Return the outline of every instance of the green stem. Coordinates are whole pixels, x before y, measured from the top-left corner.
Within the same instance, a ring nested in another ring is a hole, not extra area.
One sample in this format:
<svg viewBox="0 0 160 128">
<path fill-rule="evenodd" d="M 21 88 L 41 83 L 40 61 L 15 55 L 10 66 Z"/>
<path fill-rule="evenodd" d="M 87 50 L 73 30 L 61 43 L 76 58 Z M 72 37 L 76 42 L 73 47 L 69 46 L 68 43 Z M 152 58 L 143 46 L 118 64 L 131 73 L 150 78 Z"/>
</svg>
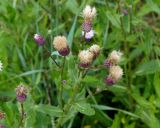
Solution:
<svg viewBox="0 0 160 128">
<path fill-rule="evenodd" d="M 76 95 L 78 89 L 78 85 L 76 83 L 73 88 L 73 93 L 70 100 L 69 101 L 64 107 L 64 109 L 63 107 L 64 112 L 62 116 L 62 117 L 61 116 L 58 120 L 58 124 L 57 122 L 56 128 L 60 128 L 62 124 L 64 116 L 63 118 L 63 116 L 67 115 L 66 114 L 66 112 L 67 114 L 70 109 L 75 99 L 75 95 Z"/>
<path fill-rule="evenodd" d="M 21 128 L 21 125 L 23 128 L 23 122 L 25 114 L 24 109 L 23 103 L 21 103 L 21 118 L 19 124 L 19 128 Z"/>
<path fill-rule="evenodd" d="M 44 48 L 51 58 L 58 68 L 60 68 L 59 64 L 57 63 L 51 54 L 51 53 L 45 46 Z"/>
<path fill-rule="evenodd" d="M 128 87 L 128 91 L 129 95 L 128 93 L 129 97 L 129 100 L 131 104 L 131 109 L 133 105 L 133 100 L 130 94 L 131 92 L 131 81 L 130 77 L 131 79 L 130 74 L 130 68 L 131 66 L 129 61 L 127 64 L 125 64 L 124 68 L 125 72 L 126 80 L 125 78 Z M 129 51 L 129 47 L 130 49 L 129 43 L 128 43 L 126 38 L 127 36 L 127 35 L 124 29 L 122 17 L 121 16 L 120 20 L 122 32 L 124 36 L 124 46 L 125 54 L 127 57 L 128 59 Z M 120 0 L 119 1 L 118 5 L 119 13 L 121 9 L 120 4 Z"/>
<path fill-rule="evenodd" d="M 63 75 L 65 64 L 66 56 L 65 58 L 64 56 L 63 61 L 61 72 L 61 79 L 60 92 L 59 91 L 60 95 L 60 105 L 62 109 L 63 107 L 63 84 L 62 83 L 63 79 Z"/>
<path fill-rule="evenodd" d="M 63 80 L 63 74 L 65 63 L 66 57 L 63 57 L 63 61 L 61 73 L 61 80 Z"/>
<path fill-rule="evenodd" d="M 60 67 L 53 57 L 52 55 L 50 56 L 53 61 L 56 65 L 56 66 L 60 68 Z"/>
</svg>

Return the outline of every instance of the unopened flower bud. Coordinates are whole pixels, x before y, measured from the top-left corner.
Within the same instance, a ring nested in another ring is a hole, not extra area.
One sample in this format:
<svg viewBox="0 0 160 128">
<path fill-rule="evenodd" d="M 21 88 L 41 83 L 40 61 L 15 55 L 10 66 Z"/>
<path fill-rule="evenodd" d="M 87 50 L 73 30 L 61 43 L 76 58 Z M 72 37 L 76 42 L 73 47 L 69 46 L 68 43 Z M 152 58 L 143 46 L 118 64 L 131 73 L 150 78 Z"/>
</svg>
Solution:
<svg viewBox="0 0 160 128">
<path fill-rule="evenodd" d="M 62 85 L 66 85 L 67 81 L 66 80 L 62 80 Z"/>
<path fill-rule="evenodd" d="M 35 34 L 34 37 L 35 42 L 39 45 L 44 45 L 45 44 L 45 40 L 41 35 L 37 34 Z"/>
<path fill-rule="evenodd" d="M 18 101 L 22 103 L 26 100 L 27 96 L 27 91 L 26 87 L 21 84 L 22 85 L 20 85 L 16 88 L 16 92 L 17 100 Z"/>
<path fill-rule="evenodd" d="M 80 61 L 80 66 L 86 68 L 91 64 L 93 60 L 93 55 L 94 57 L 93 53 L 92 53 L 88 50 L 83 50 L 82 52 L 81 50 L 78 56 Z"/>
<path fill-rule="evenodd" d="M 65 56 L 67 56 L 70 52 L 69 46 L 68 46 L 66 37 L 64 36 L 58 36 L 56 37 L 55 37 L 53 42 L 54 48 L 58 51 L 60 55 Z"/>
<path fill-rule="evenodd" d="M 110 66 L 109 72 L 109 76 L 111 76 L 113 80 L 117 82 L 120 78 L 121 80 L 122 74 L 123 76 L 123 71 L 121 67 L 119 66 L 112 66 L 111 68 Z"/>
<path fill-rule="evenodd" d="M 96 59 L 98 56 L 100 52 L 100 47 L 97 45 L 95 44 L 93 45 L 89 48 L 89 50 L 92 54 L 93 52 L 94 57 L 93 55 L 93 59 Z"/>
<path fill-rule="evenodd" d="M 122 9 L 121 11 L 124 15 L 128 15 L 128 10 L 126 9 Z"/>
</svg>

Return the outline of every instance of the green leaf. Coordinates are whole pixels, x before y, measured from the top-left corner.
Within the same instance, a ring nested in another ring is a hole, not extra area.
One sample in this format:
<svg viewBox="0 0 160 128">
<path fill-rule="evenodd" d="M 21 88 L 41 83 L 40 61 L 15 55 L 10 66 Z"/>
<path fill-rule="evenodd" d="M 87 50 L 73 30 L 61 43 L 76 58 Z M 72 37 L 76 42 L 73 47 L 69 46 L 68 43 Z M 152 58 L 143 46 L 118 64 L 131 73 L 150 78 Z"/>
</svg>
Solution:
<svg viewBox="0 0 160 128">
<path fill-rule="evenodd" d="M 39 112 L 41 112 L 45 114 L 47 114 L 51 116 L 60 117 L 62 116 L 63 112 L 59 107 L 52 106 L 50 105 L 41 104 L 39 105 L 35 105 L 34 109 Z"/>
<path fill-rule="evenodd" d="M 139 105 L 145 107 L 143 108 L 148 108 L 152 109 L 154 107 L 149 103 L 151 102 L 149 102 L 143 97 L 135 93 L 136 94 L 132 94 L 132 96 Z"/>
<path fill-rule="evenodd" d="M 138 67 L 137 72 L 136 70 L 136 75 L 144 75 L 156 73 L 160 72 L 160 61 L 158 60 L 152 60 L 147 62 L 146 62 Z"/>
<path fill-rule="evenodd" d="M 75 27 L 76 29 L 77 16 L 79 14 L 77 14 L 74 19 L 74 20 L 73 24 L 71 28 L 67 39 L 69 44 L 69 47 L 72 48 L 72 44 L 74 35 Z"/>
<path fill-rule="evenodd" d="M 112 24 L 114 26 L 118 28 L 122 28 L 120 26 L 120 15 L 116 14 L 115 12 L 107 11 L 106 14 L 107 17 Z"/>
<path fill-rule="evenodd" d="M 148 125 L 149 128 L 160 128 L 160 124 L 158 119 L 153 112 L 154 111 L 150 111 L 150 109 L 145 109 L 142 107 L 138 107 L 137 109 L 138 111 L 136 112 L 139 112 L 140 117 L 143 122 L 147 125 Z"/>
<path fill-rule="evenodd" d="M 82 82 L 84 82 L 88 84 L 97 85 L 101 84 L 101 81 L 95 77 L 91 76 L 86 76 L 83 80 L 82 78 Z"/>
<path fill-rule="evenodd" d="M 57 52 L 59 51 L 54 51 L 50 54 L 53 56 L 62 56 Z"/>
<path fill-rule="evenodd" d="M 73 0 L 67 0 L 66 5 L 65 7 L 74 14 L 76 14 L 77 13 L 79 8 L 78 9 L 78 5 L 77 1 Z M 67 11 L 67 10 L 66 9 L 66 11 Z"/>
<path fill-rule="evenodd" d="M 144 4 L 138 14 L 138 16 L 143 16 L 151 12 L 155 12 L 159 14 L 160 14 L 160 9 L 156 3 L 155 3 L 151 0 L 147 0 L 146 2 L 148 3 Z"/>
<path fill-rule="evenodd" d="M 130 31 L 130 19 L 129 15 L 125 16 L 124 15 L 123 20 L 124 29 L 128 34 Z"/>
<path fill-rule="evenodd" d="M 155 90 L 155 91 L 157 95 L 159 98 L 160 100 L 160 76 L 157 74 L 155 74 L 154 79 L 154 84 L 153 82 Z"/>
<path fill-rule="evenodd" d="M 115 114 L 117 115 L 115 116 L 113 121 L 112 128 L 119 128 L 120 127 L 120 123 L 121 117 L 120 118 L 119 114 Z"/>
<path fill-rule="evenodd" d="M 78 3 L 74 2 L 76 1 L 70 0 L 67 2 L 69 5 L 69 10 L 70 8 L 73 12 L 73 13 L 77 14 L 76 15 L 73 22 L 72 26 L 69 32 L 69 34 L 67 38 L 67 39 L 69 43 L 69 47 L 72 49 L 73 38 L 75 33 L 76 24 L 78 15 L 79 15 L 79 13 L 84 5 L 85 5 L 85 1 L 82 2 L 79 9 L 77 9 L 76 4 Z M 73 7 L 74 8 L 71 7 L 72 5 Z"/>
<path fill-rule="evenodd" d="M 81 113 L 86 115 L 91 116 L 95 114 L 95 111 L 92 107 L 91 109 L 91 105 L 89 103 L 81 102 L 77 102 L 79 103 L 75 103 L 73 106 L 77 111 Z"/>
<path fill-rule="evenodd" d="M 93 107 L 99 110 L 113 110 L 118 111 L 133 117 L 138 118 L 139 118 L 139 116 L 133 113 L 129 112 L 128 111 L 117 108 L 112 107 L 108 106 L 100 105 L 92 105 Z"/>
</svg>

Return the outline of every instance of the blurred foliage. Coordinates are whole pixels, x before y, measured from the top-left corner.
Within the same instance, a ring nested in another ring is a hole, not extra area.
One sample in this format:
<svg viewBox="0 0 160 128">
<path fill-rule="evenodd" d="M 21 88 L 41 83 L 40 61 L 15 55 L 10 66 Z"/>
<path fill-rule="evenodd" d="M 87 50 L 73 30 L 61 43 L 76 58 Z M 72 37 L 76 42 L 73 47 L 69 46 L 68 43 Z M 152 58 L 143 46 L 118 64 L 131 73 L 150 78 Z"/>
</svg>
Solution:
<svg viewBox="0 0 160 128">
<path fill-rule="evenodd" d="M 14 88 L 22 82 L 27 86 L 30 91 L 27 100 L 24 105 L 26 115 L 24 128 L 49 128 L 54 127 L 58 117 L 63 117 L 61 121 L 64 128 L 108 128 L 160 128 L 160 60 L 159 62 L 160 52 L 160 0 L 80 0 L 5 0 L 0 0 L 0 58 L 4 65 L 3 70 L 0 74 L 0 109 L 6 113 L 6 118 L 0 122 L 8 128 L 18 128 L 18 124 L 20 119 L 20 104 L 16 101 Z M 41 33 L 47 40 L 46 48 L 50 50 L 58 63 L 62 63 L 62 59 L 54 53 L 52 42 L 54 36 L 61 34 L 66 35 L 72 49 L 72 53 L 67 59 L 64 72 L 65 72 L 66 85 L 64 87 L 64 102 L 68 103 L 68 98 L 72 96 L 75 89 L 73 83 L 79 82 L 77 71 L 77 54 L 80 50 L 81 36 L 81 28 L 82 20 L 80 12 L 87 3 L 96 7 L 98 12 L 96 19 L 94 23 L 94 27 L 96 34 L 93 40 L 85 47 L 89 47 L 92 43 L 96 43 L 103 47 L 103 51 L 98 59 L 94 62 L 94 66 L 102 65 L 109 52 L 114 49 L 121 50 L 124 54 L 123 61 L 120 63 L 124 70 L 123 80 L 111 87 L 106 86 L 102 81 L 107 74 L 105 69 L 98 69 L 94 71 L 89 71 L 87 76 L 82 81 L 86 88 L 78 90 L 71 108 L 65 113 L 58 105 L 57 90 L 60 84 L 59 70 L 46 53 L 44 47 L 39 47 L 34 43 L 33 36 L 36 33 Z"/>
</svg>

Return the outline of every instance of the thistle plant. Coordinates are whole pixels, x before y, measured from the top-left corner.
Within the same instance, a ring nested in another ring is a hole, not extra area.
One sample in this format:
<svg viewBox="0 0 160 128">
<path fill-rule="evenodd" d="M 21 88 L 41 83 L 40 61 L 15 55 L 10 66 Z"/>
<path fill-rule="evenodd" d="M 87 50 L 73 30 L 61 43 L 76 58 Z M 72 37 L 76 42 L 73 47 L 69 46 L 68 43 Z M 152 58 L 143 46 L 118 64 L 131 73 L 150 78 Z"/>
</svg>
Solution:
<svg viewBox="0 0 160 128">
<path fill-rule="evenodd" d="M 57 118 L 52 119 L 56 128 L 59 128 L 63 126 L 67 121 L 71 119 L 78 114 L 76 113 L 79 112 L 88 115 L 94 115 L 95 113 L 94 109 L 92 108 L 90 104 L 87 100 L 86 93 L 82 93 L 83 99 L 81 96 L 79 100 L 77 96 L 85 90 L 88 91 L 89 95 L 91 95 L 90 89 L 83 83 L 83 80 L 87 77 L 89 72 L 94 72 L 93 70 L 95 65 L 94 64 L 101 54 L 103 49 L 97 44 L 94 41 L 93 45 L 91 39 L 94 35 L 93 24 L 93 18 L 94 20 L 97 14 L 96 8 L 89 5 L 88 5 L 83 9 L 82 14 L 83 20 L 84 20 L 82 24 L 82 35 L 85 39 L 86 41 L 91 41 L 91 44 L 87 49 L 86 44 L 82 44 L 83 48 L 79 49 L 79 53 L 75 54 L 69 46 L 69 42 L 66 37 L 67 36 L 56 35 L 53 40 L 53 47 L 56 51 L 52 51 L 49 53 L 55 53 L 53 52 L 57 51 L 59 55 L 60 56 L 52 60 L 58 62 L 59 68 L 59 77 L 56 82 L 57 94 L 57 99 L 58 105 L 53 107 L 55 107 L 62 112 L 60 116 L 57 116 Z M 104 62 L 104 67 L 102 67 L 101 64 L 96 65 L 101 67 L 99 70 L 107 70 L 103 68 L 105 67 L 109 67 L 109 72 L 108 76 L 105 80 L 104 83 L 111 85 L 115 84 L 121 78 L 123 74 L 123 70 L 118 66 L 122 54 L 121 52 L 113 51 L 114 52 L 110 53 L 106 61 Z M 72 66 L 78 68 L 74 69 L 74 68 L 70 70 L 75 70 L 74 75 L 75 79 L 74 81 L 71 75 L 70 77 L 70 73 L 69 69 L 71 62 L 69 61 L 73 61 L 74 58 L 75 60 Z M 45 45 L 44 43 L 44 39 L 40 36 L 35 35 L 34 38 L 36 42 L 40 45 L 42 44 Z M 70 115 L 72 111 L 73 116 L 70 116 Z M 68 90 L 65 89 L 69 87 L 70 89 Z M 51 102 L 50 105 L 52 106 Z M 49 43 L 51 42 L 46 42 Z M 103 77 L 102 80 L 103 82 Z M 64 96 L 66 95 L 67 97 Z"/>
<path fill-rule="evenodd" d="M 96 128 L 160 128 L 160 59 L 160 4 L 159 0 L 65 0 L 0 0 L 0 81 L 0 128 Z M 21 82 L 26 84 L 18 84 Z"/>
<path fill-rule="evenodd" d="M 22 84 L 21 84 L 16 88 L 15 92 L 16 90 L 16 94 L 17 100 L 20 104 L 20 110 L 21 108 L 20 113 L 20 118 L 21 116 L 19 123 L 19 127 L 23 126 L 22 127 L 24 126 L 24 120 L 25 116 L 24 105 L 23 103 L 26 101 L 27 95 L 27 91 L 26 87 Z"/>
</svg>

